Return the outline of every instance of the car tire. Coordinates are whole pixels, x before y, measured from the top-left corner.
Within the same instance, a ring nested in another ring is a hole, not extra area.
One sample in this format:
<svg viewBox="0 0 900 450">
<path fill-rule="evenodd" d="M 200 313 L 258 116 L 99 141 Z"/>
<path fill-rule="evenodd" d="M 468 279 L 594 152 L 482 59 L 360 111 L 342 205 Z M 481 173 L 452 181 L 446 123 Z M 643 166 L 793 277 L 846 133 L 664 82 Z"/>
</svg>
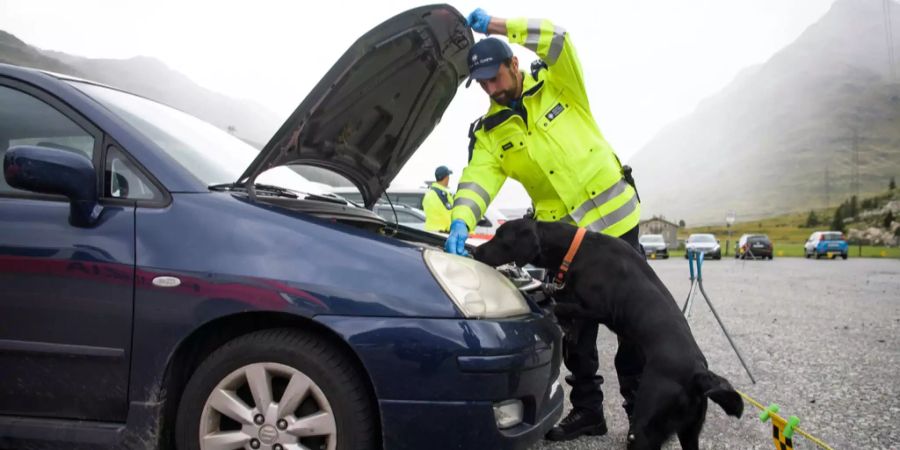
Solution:
<svg viewBox="0 0 900 450">
<path fill-rule="evenodd" d="M 841 257 L 844 261 L 845 260 L 848 258 L 848 254 L 845 253 L 841 255 Z"/>
<path fill-rule="evenodd" d="M 817 251 L 815 254 L 815 259 L 817 259 L 817 260 L 822 258 L 823 256 L 823 255 L 818 253 Z"/>
<path fill-rule="evenodd" d="M 362 374 L 340 348 L 313 334 L 287 329 L 274 329 L 256 332 L 233 339 L 214 351 L 200 364 L 187 383 L 177 411 L 175 435 L 177 450 L 198 450 L 212 445 L 202 445 L 200 436 L 235 443 L 235 447 L 272 448 L 277 443 L 288 448 L 301 444 L 309 448 L 319 448 L 339 450 L 376 449 L 376 412 Z M 264 412 L 257 408 L 257 402 L 269 404 Z"/>
</svg>

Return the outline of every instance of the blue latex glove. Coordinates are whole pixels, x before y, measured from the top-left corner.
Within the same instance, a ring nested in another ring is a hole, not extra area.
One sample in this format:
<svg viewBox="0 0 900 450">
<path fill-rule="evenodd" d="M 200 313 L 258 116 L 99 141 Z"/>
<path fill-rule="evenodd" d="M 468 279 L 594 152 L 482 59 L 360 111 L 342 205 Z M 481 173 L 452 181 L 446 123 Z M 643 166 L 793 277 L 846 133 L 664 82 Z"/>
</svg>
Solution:
<svg viewBox="0 0 900 450">
<path fill-rule="evenodd" d="M 467 18 L 467 25 L 473 29 L 474 31 L 486 34 L 491 18 L 486 12 L 486 11 L 480 8 L 476 8 Z"/>
<path fill-rule="evenodd" d="M 468 236 L 468 228 L 465 222 L 461 219 L 456 219 L 451 224 L 450 233 L 445 243 L 445 251 L 449 253 L 464 256 L 468 256 L 468 253 L 465 248 L 465 242 Z"/>
</svg>

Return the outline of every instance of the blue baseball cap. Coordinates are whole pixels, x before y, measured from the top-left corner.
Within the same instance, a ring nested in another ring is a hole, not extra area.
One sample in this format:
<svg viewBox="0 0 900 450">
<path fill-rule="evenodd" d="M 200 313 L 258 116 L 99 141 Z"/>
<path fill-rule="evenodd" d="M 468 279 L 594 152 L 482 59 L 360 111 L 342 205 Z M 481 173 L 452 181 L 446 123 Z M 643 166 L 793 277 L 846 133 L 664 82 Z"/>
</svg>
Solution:
<svg viewBox="0 0 900 450">
<path fill-rule="evenodd" d="M 452 172 L 447 166 L 440 166 L 436 168 L 435 173 L 435 180 L 441 180 L 446 177 L 453 173 Z"/>
<path fill-rule="evenodd" d="M 507 43 L 497 38 L 485 38 L 473 45 L 468 52 L 468 60 L 469 78 L 466 84 L 467 88 L 473 80 L 489 79 L 494 77 L 502 63 L 513 56 L 513 52 Z"/>
</svg>

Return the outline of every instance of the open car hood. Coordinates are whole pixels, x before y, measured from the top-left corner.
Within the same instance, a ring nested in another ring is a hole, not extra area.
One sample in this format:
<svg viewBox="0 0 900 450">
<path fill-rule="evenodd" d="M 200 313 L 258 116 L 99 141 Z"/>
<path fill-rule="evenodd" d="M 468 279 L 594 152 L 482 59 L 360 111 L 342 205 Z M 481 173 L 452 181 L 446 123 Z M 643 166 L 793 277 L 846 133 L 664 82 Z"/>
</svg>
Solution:
<svg viewBox="0 0 900 450">
<path fill-rule="evenodd" d="M 466 58 L 474 39 L 462 15 L 450 5 L 433 5 L 419 7 L 400 14 L 377 26 L 357 40 L 331 68 L 280 128 L 238 180 L 239 184 L 253 183 L 258 175 L 271 168 L 283 165 L 310 165 L 332 170 L 347 178 L 360 189 L 366 207 L 370 208 L 386 189 L 405 163 L 435 127 L 468 73 Z"/>
</svg>

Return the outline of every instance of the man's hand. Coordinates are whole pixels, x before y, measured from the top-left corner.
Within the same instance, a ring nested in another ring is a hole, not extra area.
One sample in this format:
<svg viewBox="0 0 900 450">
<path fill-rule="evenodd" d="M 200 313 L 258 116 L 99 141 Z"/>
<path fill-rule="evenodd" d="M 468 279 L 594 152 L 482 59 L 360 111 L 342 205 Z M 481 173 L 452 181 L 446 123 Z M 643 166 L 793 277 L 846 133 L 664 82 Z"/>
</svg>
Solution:
<svg viewBox="0 0 900 450">
<path fill-rule="evenodd" d="M 483 9 L 477 7 L 467 18 L 467 25 L 475 31 L 485 34 L 488 32 L 488 26 L 491 20 L 491 16 L 486 13 Z"/>
<path fill-rule="evenodd" d="M 468 228 L 465 222 L 461 219 L 456 219 L 451 224 L 450 233 L 445 243 L 445 251 L 449 253 L 464 256 L 468 256 L 468 253 L 465 248 L 465 242 L 468 236 Z"/>
</svg>

